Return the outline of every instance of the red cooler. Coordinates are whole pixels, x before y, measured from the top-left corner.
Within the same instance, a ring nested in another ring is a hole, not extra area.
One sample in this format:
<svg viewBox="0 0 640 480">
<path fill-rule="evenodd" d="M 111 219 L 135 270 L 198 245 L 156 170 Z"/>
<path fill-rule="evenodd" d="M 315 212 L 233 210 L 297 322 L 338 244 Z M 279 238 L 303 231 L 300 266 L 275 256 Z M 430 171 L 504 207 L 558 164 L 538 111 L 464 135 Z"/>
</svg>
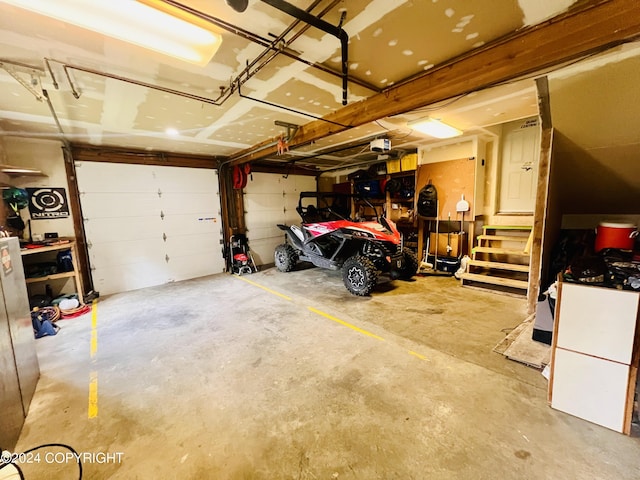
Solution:
<svg viewBox="0 0 640 480">
<path fill-rule="evenodd" d="M 614 223 L 601 222 L 596 230 L 595 253 L 606 248 L 613 248 L 625 250 L 633 250 L 636 236 L 638 235 L 637 226 L 632 224 Z"/>
</svg>

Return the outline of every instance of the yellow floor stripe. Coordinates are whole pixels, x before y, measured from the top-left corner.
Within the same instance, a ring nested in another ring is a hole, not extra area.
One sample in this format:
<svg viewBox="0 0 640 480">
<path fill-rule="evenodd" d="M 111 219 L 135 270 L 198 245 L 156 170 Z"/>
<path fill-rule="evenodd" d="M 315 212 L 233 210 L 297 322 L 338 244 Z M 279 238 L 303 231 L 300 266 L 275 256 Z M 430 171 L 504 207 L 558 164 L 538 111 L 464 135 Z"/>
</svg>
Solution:
<svg viewBox="0 0 640 480">
<path fill-rule="evenodd" d="M 293 300 L 289 297 L 280 293 L 263 286 L 255 282 L 249 280 L 241 276 L 235 275 L 234 276 L 234 277 L 244 281 L 252 285 L 262 289 L 270 293 L 289 301 Z"/>
<path fill-rule="evenodd" d="M 98 414 L 98 385 L 97 372 L 93 371 L 90 376 L 89 390 L 88 409 L 88 419 L 96 418 Z"/>
<path fill-rule="evenodd" d="M 315 308 L 310 306 L 306 307 L 311 311 L 326 318 L 372 338 L 383 341 L 385 341 L 385 339 L 368 331 L 351 324 Z M 288 301 L 292 301 L 293 300 L 289 297 L 264 286 L 238 275 L 233 275 L 235 277 L 272 294 L 282 298 Z M 428 360 L 425 356 L 413 351 L 408 351 L 408 353 L 422 360 Z M 97 405 L 96 407 L 96 413 L 97 411 Z M 97 403 L 97 396 L 96 401 Z"/>
<path fill-rule="evenodd" d="M 384 339 L 372 333 L 339 319 L 319 310 L 309 306 L 308 309 L 313 312 L 331 320 L 349 328 L 353 330 L 368 336 L 379 340 L 384 341 Z"/>
<path fill-rule="evenodd" d="M 88 407 L 88 419 L 96 418 L 98 414 L 98 384 L 97 371 L 92 371 L 90 375 Z M 94 363 L 97 352 L 98 339 L 97 324 L 97 317 L 98 299 L 93 299 L 92 306 L 91 323 L 92 325 L 90 347 L 90 355 L 92 363 Z"/>
<path fill-rule="evenodd" d="M 96 329 L 97 327 L 97 309 L 98 301 L 99 300 L 95 299 L 92 302 L 92 329 Z"/>
<path fill-rule="evenodd" d="M 92 330 L 91 334 L 90 353 L 91 358 L 94 358 L 97 352 L 97 332 L 96 330 Z"/>
<path fill-rule="evenodd" d="M 426 360 L 427 358 L 424 356 L 413 351 L 409 351 L 408 353 L 422 360 Z"/>
</svg>

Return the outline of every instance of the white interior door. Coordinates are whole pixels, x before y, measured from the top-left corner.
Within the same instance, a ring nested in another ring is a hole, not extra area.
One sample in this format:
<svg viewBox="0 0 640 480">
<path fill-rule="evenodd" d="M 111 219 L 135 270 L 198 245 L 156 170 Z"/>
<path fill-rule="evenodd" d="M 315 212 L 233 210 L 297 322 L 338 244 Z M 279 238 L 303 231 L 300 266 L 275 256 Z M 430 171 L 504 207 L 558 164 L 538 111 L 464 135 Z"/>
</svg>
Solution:
<svg viewBox="0 0 640 480">
<path fill-rule="evenodd" d="M 503 128 L 503 141 L 500 182 L 499 203 L 499 212 L 504 213 L 533 213 L 535 206 L 536 189 L 538 172 L 540 137 L 541 133 L 538 120 L 536 118 L 505 124 Z"/>
<path fill-rule="evenodd" d="M 221 231 L 217 171 L 204 169 L 90 162 L 76 162 L 76 168 L 94 288 L 104 295 L 222 272 L 225 266 L 221 250 Z"/>
<path fill-rule="evenodd" d="M 285 178 L 281 174 L 253 173 L 244 191 L 245 219 L 249 244 L 254 259 L 258 265 L 273 263 L 274 251 L 276 246 L 284 241 L 284 232 L 277 228 L 277 224 L 300 224 L 301 220 L 296 210 L 301 191 L 317 191 L 315 176 L 290 175 Z"/>
</svg>

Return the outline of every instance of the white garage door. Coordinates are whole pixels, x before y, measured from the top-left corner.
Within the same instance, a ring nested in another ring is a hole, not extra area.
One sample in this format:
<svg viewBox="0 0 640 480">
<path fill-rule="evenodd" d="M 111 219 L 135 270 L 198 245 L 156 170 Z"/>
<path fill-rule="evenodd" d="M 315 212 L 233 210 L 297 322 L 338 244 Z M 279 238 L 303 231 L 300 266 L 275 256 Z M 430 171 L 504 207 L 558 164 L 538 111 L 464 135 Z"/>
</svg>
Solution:
<svg viewBox="0 0 640 480">
<path fill-rule="evenodd" d="M 276 224 L 300 224 L 300 217 L 296 211 L 300 191 L 316 191 L 316 179 L 312 176 L 290 175 L 285 178 L 280 174 L 252 173 L 253 180 L 249 180 L 245 189 L 244 203 L 246 212 L 245 219 L 250 249 L 255 260 L 258 265 L 273 263 L 274 251 L 276 246 L 284 241 L 284 232 L 277 228 Z"/>
<path fill-rule="evenodd" d="M 221 251 L 221 229 L 217 171 L 207 169 L 86 162 L 75 162 L 94 289 L 104 295 L 223 272 L 225 266 Z"/>
</svg>

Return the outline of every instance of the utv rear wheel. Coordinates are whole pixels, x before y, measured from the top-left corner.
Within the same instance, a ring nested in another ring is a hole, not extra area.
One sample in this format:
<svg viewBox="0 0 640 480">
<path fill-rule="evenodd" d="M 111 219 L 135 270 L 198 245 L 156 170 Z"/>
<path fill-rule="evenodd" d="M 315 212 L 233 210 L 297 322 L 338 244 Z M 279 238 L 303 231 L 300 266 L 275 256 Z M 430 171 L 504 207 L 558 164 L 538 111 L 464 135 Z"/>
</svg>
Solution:
<svg viewBox="0 0 640 480">
<path fill-rule="evenodd" d="M 274 257 L 275 265 L 278 270 L 282 272 L 288 272 L 292 270 L 295 266 L 298 261 L 298 255 L 295 249 L 291 245 L 287 244 L 281 244 L 276 247 Z"/>
<path fill-rule="evenodd" d="M 404 264 L 401 270 L 399 278 L 406 280 L 411 279 L 417 273 L 419 266 L 418 258 L 414 252 L 407 248 L 404 248 L 402 254 L 403 252 L 403 258 Z"/>
<path fill-rule="evenodd" d="M 345 261 L 342 268 L 344 286 L 353 294 L 360 296 L 367 296 L 373 289 L 377 282 L 377 271 L 372 261 L 365 257 L 360 255 L 354 255 Z"/>
</svg>

